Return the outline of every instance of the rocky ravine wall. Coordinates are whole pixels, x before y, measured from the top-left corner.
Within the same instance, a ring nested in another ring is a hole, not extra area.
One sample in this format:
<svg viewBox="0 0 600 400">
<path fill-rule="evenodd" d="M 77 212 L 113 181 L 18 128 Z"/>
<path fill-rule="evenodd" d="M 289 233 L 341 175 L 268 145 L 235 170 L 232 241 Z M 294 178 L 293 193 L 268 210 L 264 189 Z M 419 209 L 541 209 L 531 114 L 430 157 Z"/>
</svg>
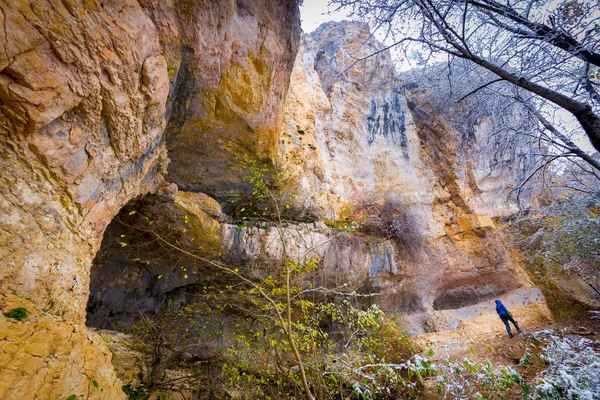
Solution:
<svg viewBox="0 0 600 400">
<path fill-rule="evenodd" d="M 362 59 L 385 47 L 373 39 L 367 25 L 346 21 L 325 23 L 310 35 L 303 35 L 303 42 L 295 63 L 284 111 L 284 128 L 279 141 L 278 162 L 295 177 L 303 206 L 319 209 L 321 214 L 335 216 L 347 202 L 374 191 L 399 195 L 420 209 L 428 232 L 434 235 L 457 229 L 456 218 L 464 214 L 487 214 L 491 217 L 509 216 L 519 210 L 516 205 L 504 201 L 505 188 L 531 169 L 533 160 L 523 146 L 512 145 L 508 152 L 492 133 L 507 124 L 508 119 L 519 119 L 526 124 L 522 110 L 517 105 L 506 110 L 502 120 L 482 112 L 476 120 L 460 120 L 453 114 L 468 113 L 445 101 L 447 80 L 441 71 L 437 77 L 415 73 L 409 87 L 396 76 L 389 51 L 378 52 L 376 56 Z M 441 97 L 434 105 L 429 98 L 437 95 Z"/>
<path fill-rule="evenodd" d="M 326 23 L 310 35 L 304 35 L 296 60 L 285 105 L 282 131 L 278 139 L 276 164 L 291 175 L 288 189 L 299 195 L 297 209 L 309 209 L 321 217 L 338 218 L 345 204 L 371 191 L 400 196 L 408 203 L 412 222 L 422 238 L 418 247 L 407 253 L 393 242 L 359 235 L 345 235 L 329 240 L 334 233 L 321 223 L 290 223 L 285 232 L 293 253 L 300 254 L 317 245 L 315 254 L 322 260 L 320 282 L 331 286 L 347 284 L 358 290 L 380 292 L 377 302 L 388 312 L 401 315 L 408 330 L 414 334 L 465 327 L 474 330 L 498 330 L 493 300 L 498 297 L 518 313 L 526 325 L 548 317 L 545 301 L 539 290 L 533 287 L 514 256 L 505 245 L 494 220 L 517 210 L 497 194 L 508 179 L 531 168 L 529 156 L 516 146 L 508 154 L 484 143 L 496 126 L 484 116 L 468 129 L 454 124 L 444 110 L 433 107 L 421 93 L 405 93 L 402 83 L 394 74 L 389 51 L 345 70 L 355 57 L 369 54 L 383 46 L 370 38 L 369 28 L 361 23 Z M 94 268 L 89 320 L 94 326 L 107 327 L 116 320 L 130 320 L 135 316 L 126 314 L 136 305 L 149 312 L 159 310 L 166 300 L 185 300 L 185 294 L 202 285 L 202 273 L 183 279 L 184 272 L 173 270 L 171 263 L 152 262 L 150 267 L 126 261 L 141 257 L 131 245 L 124 254 L 117 239 L 124 229 L 115 224 Z M 175 196 L 175 210 L 170 216 L 177 222 L 186 213 L 195 223 L 195 237 L 215 237 L 233 261 L 274 260 L 281 256 L 281 243 L 272 225 L 262 223 L 252 227 L 225 224 L 220 209 L 203 194 L 180 191 Z M 146 199 L 145 209 L 165 218 L 170 214 L 164 199 Z M 124 264 L 126 274 L 136 278 L 130 279 L 120 274 Z M 473 133 L 465 140 L 464 130 Z"/>
<path fill-rule="evenodd" d="M 531 170 L 533 161 L 527 149 L 516 142 L 507 149 L 492 133 L 509 121 L 515 125 L 528 126 L 517 119 L 524 113 L 516 105 L 501 116 L 482 113 L 476 118 L 461 121 L 455 116 L 466 111 L 439 101 L 433 104 L 431 97 L 444 94 L 441 86 L 429 85 L 429 92 L 421 87 L 424 83 L 443 79 L 436 76 L 425 76 L 409 90 L 393 71 L 390 53 L 385 51 L 365 60 L 361 58 L 385 47 L 371 37 L 368 26 L 357 22 L 325 23 L 311 34 L 303 36 L 303 45 L 297 56 L 284 112 L 284 129 L 280 138 L 279 161 L 295 179 L 303 206 L 317 208 L 322 215 L 337 215 L 344 205 L 373 191 L 402 198 L 412 209 L 414 229 L 420 230 L 424 239 L 416 257 L 407 257 L 393 243 L 367 244 L 356 238 L 334 241 L 324 256 L 324 269 L 334 272 L 351 269 L 355 278 L 387 294 L 382 300 L 388 311 L 402 313 L 408 329 L 414 333 L 470 326 L 474 329 L 494 329 L 487 319 L 495 320 L 492 299 L 500 297 L 532 322 L 549 315 L 542 295 L 531 283 L 495 229 L 497 220 L 518 211 L 517 205 L 505 203 L 505 187 Z"/>
<path fill-rule="evenodd" d="M 198 1 L 188 1 L 185 10 L 196 18 L 192 22 L 184 18 L 185 28 L 181 30 L 181 64 L 173 96 L 174 102 L 167 130 L 167 146 L 170 160 L 169 180 L 187 190 L 204 192 L 219 199 L 229 196 L 230 190 L 241 190 L 245 189 L 240 173 L 231 166 L 235 154 L 256 152 L 260 148 L 268 155 L 274 152 L 286 92 L 299 41 L 300 32 L 298 7 L 295 1 L 251 0 L 240 0 L 233 2 L 211 2 L 211 7 L 193 5 Z M 226 151 L 226 146 L 231 146 L 231 152 Z"/>
<path fill-rule="evenodd" d="M 166 115 L 171 115 L 169 126 L 180 126 L 186 114 L 202 114 L 195 119 L 216 120 L 220 114 L 238 125 L 206 128 L 237 133 L 250 142 L 267 134 L 260 130 L 278 120 L 299 33 L 298 7 L 295 1 L 219 2 L 133 0 L 105 1 L 40 1 L 0 0 L 0 102 L 0 242 L 0 308 L 4 311 L 16 306 L 26 306 L 33 314 L 22 323 L 0 317 L 0 397 L 8 399 L 54 398 L 87 393 L 91 398 L 115 399 L 124 397 L 101 340 L 82 325 L 89 291 L 89 270 L 107 225 L 125 203 L 139 195 L 157 191 L 163 183 L 168 162 L 165 147 Z M 182 143 L 180 132 L 185 130 L 186 146 L 197 146 L 193 139 L 197 134 L 206 143 L 206 130 L 172 128 L 173 148 Z M 88 391 L 92 380 L 97 381 L 99 390 Z M 186 159 L 174 149 L 175 160 Z"/>
</svg>

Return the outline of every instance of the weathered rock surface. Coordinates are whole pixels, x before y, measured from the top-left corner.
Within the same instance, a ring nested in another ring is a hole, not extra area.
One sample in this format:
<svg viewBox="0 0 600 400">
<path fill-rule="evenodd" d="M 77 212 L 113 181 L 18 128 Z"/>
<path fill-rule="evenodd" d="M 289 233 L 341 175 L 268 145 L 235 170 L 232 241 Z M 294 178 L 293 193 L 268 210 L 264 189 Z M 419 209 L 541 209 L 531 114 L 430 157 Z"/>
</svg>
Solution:
<svg viewBox="0 0 600 400">
<path fill-rule="evenodd" d="M 297 57 L 286 102 L 284 128 L 279 143 L 279 162 L 294 178 L 302 206 L 314 208 L 322 215 L 334 217 L 347 202 L 375 191 L 383 194 L 400 196 L 420 211 L 427 230 L 433 237 L 447 232 L 453 234 L 460 230 L 455 219 L 472 215 L 488 215 L 492 218 L 509 215 L 519 209 L 515 205 L 506 203 L 503 191 L 511 181 L 531 170 L 532 158 L 523 146 L 504 146 L 494 133 L 498 128 L 506 125 L 508 120 L 519 120 L 523 114 L 517 106 L 510 108 L 502 118 L 479 112 L 476 118 L 462 120 L 456 117 L 455 107 L 444 104 L 445 88 L 437 84 L 445 77 L 407 75 L 414 80 L 418 76 L 421 86 L 411 81 L 406 84 L 395 73 L 389 51 L 382 51 L 373 57 L 362 59 L 385 47 L 371 37 L 368 26 L 353 22 L 325 23 L 311 34 L 303 36 L 303 44 Z M 436 103 L 431 97 L 439 97 Z"/>
<path fill-rule="evenodd" d="M 183 210 L 205 228 L 194 228 L 200 238 L 218 237 L 224 256 L 235 262 L 244 261 L 258 267 L 278 264 L 283 252 L 282 234 L 289 254 L 300 259 L 315 257 L 321 261 L 319 284 L 381 293 L 376 301 L 388 312 L 402 315 L 408 330 L 413 333 L 448 330 L 478 324 L 476 316 L 481 312 L 487 318 L 493 318 L 493 298 L 515 299 L 514 310 L 519 311 L 516 300 L 521 300 L 521 307 L 532 309 L 527 318 L 547 317 L 546 305 L 496 231 L 495 219 L 511 212 L 501 197 L 493 198 L 490 194 L 500 189 L 507 174 L 527 171 L 529 159 L 511 155 L 499 162 L 493 146 L 478 147 L 496 127 L 484 118 L 468 129 L 453 125 L 456 121 L 437 110 L 422 92 L 411 94 L 409 106 L 402 83 L 394 74 L 389 52 L 381 52 L 375 57 L 353 64 L 356 59 L 370 54 L 383 46 L 370 38 L 369 27 L 355 23 L 327 23 L 310 35 L 305 35 L 292 74 L 275 164 L 288 172 L 291 178 L 284 189 L 298 195 L 297 210 L 307 209 L 335 220 L 350 202 L 376 191 L 382 196 L 401 197 L 410 209 L 412 227 L 419 240 L 407 248 L 392 241 L 358 234 L 338 234 L 319 223 L 286 223 L 281 232 L 273 223 L 226 224 L 217 207 L 208 206 L 205 195 L 178 191 L 172 221 L 181 220 Z M 98 289 L 89 317 L 93 324 L 102 327 L 135 304 L 150 312 L 160 309 L 160 299 L 182 299 L 179 293 L 200 283 L 197 277 L 184 278 L 186 270 L 174 271 L 168 263 L 152 262 L 152 268 L 130 265 L 116 254 L 121 250 L 116 242 L 100 255 L 107 261 L 97 264 Z M 137 282 L 133 285 L 126 284 L 127 278 L 118 276 L 118 265 L 125 265 Z M 481 161 L 470 161 L 469 153 L 483 151 Z M 156 214 L 168 219 L 168 205 Z M 102 313 L 102 306 L 115 312 L 113 316 Z M 126 251 L 131 259 L 138 257 L 131 249 Z M 465 141 L 464 129 L 473 134 Z"/>
<path fill-rule="evenodd" d="M 353 22 L 325 23 L 310 35 L 305 35 L 295 63 L 285 109 L 284 127 L 279 143 L 279 163 L 289 172 L 300 197 L 298 206 L 315 209 L 319 214 L 335 219 L 347 205 L 376 192 L 382 197 L 401 198 L 410 206 L 416 230 L 424 237 L 422 244 L 411 256 L 404 253 L 392 243 L 368 244 L 358 237 L 335 240 L 325 252 L 323 268 L 333 275 L 348 268 L 354 272 L 343 276 L 359 285 L 362 281 L 387 294 L 380 299 L 388 311 L 406 313 L 405 321 L 412 332 L 453 329 L 476 320 L 471 309 L 485 310 L 484 302 L 502 295 L 507 299 L 514 295 L 546 316 L 547 312 L 543 297 L 536 291 L 495 230 L 495 219 L 518 211 L 514 204 L 507 204 L 503 195 L 499 195 L 514 178 L 529 173 L 533 162 L 525 148 L 514 143 L 511 147 L 503 145 L 493 133 L 510 120 L 517 124 L 523 112 L 516 105 L 503 116 L 481 114 L 461 121 L 456 115 L 469 113 L 469 108 L 443 105 L 444 89 L 440 82 L 446 76 L 420 76 L 421 80 L 408 86 L 395 75 L 389 51 L 381 51 L 375 57 L 364 58 L 385 47 L 371 37 L 368 26 Z M 247 248 L 255 247 L 250 239 Z"/>
<path fill-rule="evenodd" d="M 321 263 L 313 284 L 320 286 L 362 293 L 378 293 L 374 300 L 388 313 L 401 315 L 407 330 L 413 334 L 461 328 L 478 329 L 480 322 L 495 319 L 494 298 L 501 298 L 511 304 L 511 309 L 523 316 L 523 323 L 530 323 L 549 318 L 543 295 L 532 286 L 513 255 L 507 249 L 500 234 L 491 227 L 463 223 L 460 235 L 423 238 L 418 246 L 406 249 L 389 240 L 353 233 L 337 233 L 320 223 L 286 224 L 282 227 L 266 222 L 235 225 L 213 219 L 206 226 L 217 227 L 221 254 L 234 265 L 247 264 L 259 275 L 271 273 L 281 263 L 284 243 L 288 255 L 303 262 L 315 257 Z M 166 248 L 150 245 L 156 238 L 144 236 L 115 222 L 108 229 L 108 237 L 98 255 L 92 274 L 92 292 L 87 322 L 96 327 L 109 328 L 116 322 L 133 322 L 138 311 L 154 313 L 164 309 L 169 301 L 184 302 L 193 299 L 193 291 L 211 285 L 211 268 L 200 265 L 195 261 L 182 259 L 179 253 L 170 254 Z M 168 230 L 158 229 L 180 243 L 192 243 L 208 248 L 212 237 L 193 227 L 192 221 L 209 218 L 205 210 L 206 198 L 178 192 L 176 196 L 196 200 L 197 207 L 188 206 L 184 209 L 176 205 L 178 212 L 173 212 L 172 203 L 151 200 L 140 210 L 171 226 Z M 129 241 L 125 249 L 118 243 L 123 240 Z M 128 213 L 126 208 L 121 214 L 125 219 Z M 184 225 L 184 212 L 189 222 Z"/>
<path fill-rule="evenodd" d="M 201 4 L 195 1 L 187 1 L 178 5 L 180 19 L 181 66 L 177 74 L 177 82 L 173 94 L 174 102 L 167 130 L 167 147 L 172 161 L 169 167 L 169 180 L 188 190 L 205 192 L 220 200 L 230 195 L 232 189 L 240 190 L 245 187 L 239 170 L 233 161 L 234 154 L 254 153 L 263 150 L 267 156 L 274 151 L 283 105 L 299 40 L 299 11 L 296 0 L 277 1 L 267 0 L 242 0 L 233 2 L 224 1 Z M 225 150 L 230 145 L 231 152 Z"/>
<path fill-rule="evenodd" d="M 378 293 L 374 300 L 387 313 L 401 315 L 406 329 L 413 334 L 462 328 L 477 329 L 481 322 L 496 319 L 494 299 L 501 298 L 518 314 L 523 322 L 532 324 L 551 319 L 542 292 L 533 286 L 513 255 L 508 251 L 499 233 L 490 228 L 478 229 L 476 235 L 472 229 L 462 233 L 466 235 L 460 240 L 447 236 L 425 239 L 419 247 L 407 253 L 391 241 L 354 234 L 338 234 L 317 225 L 303 224 L 284 227 L 282 240 L 276 227 L 237 227 L 223 224 L 223 242 L 231 256 L 242 257 L 256 266 L 273 264 L 282 257 L 282 245 L 284 241 L 290 255 L 305 260 L 314 257 L 322 262 L 314 284 L 339 290 Z"/>
<path fill-rule="evenodd" d="M 121 207 L 132 198 L 155 190 L 161 184 L 167 163 L 162 137 L 166 122 L 164 116 L 169 87 L 167 67 L 153 23 L 136 1 L 115 1 L 33 2 L 12 0 L 0 2 L 2 18 L 0 61 L 0 242 L 0 288 L 3 293 L 14 292 L 31 299 L 27 309 L 47 309 L 62 316 L 52 317 L 38 311 L 26 322 L 12 322 L 2 317 L 3 361 L 0 366 L 3 399 L 58 398 L 84 394 L 92 398 L 114 399 L 123 398 L 121 386 L 110 365 L 110 355 L 98 337 L 88 332 L 83 324 L 89 289 L 89 273 L 92 259 L 99 246 L 105 228 Z"/>
<path fill-rule="evenodd" d="M 170 114 L 175 179 L 193 157 L 177 151 L 202 149 L 201 154 L 213 153 L 220 133 L 244 143 L 265 139 L 274 140 L 299 32 L 298 7 L 296 1 L 228 2 L 178 1 L 132 0 L 50 1 L 0 0 L 0 155 L 0 293 L 14 292 L 31 299 L 37 309 L 51 309 L 63 317 L 55 321 L 57 329 L 45 332 L 50 343 L 70 342 L 59 333 L 77 326 L 85 336 L 83 324 L 88 299 L 90 266 L 108 224 L 127 202 L 141 195 L 155 192 L 163 185 L 163 192 L 173 191 L 164 182 L 168 162 L 165 145 L 166 115 Z M 100 343 L 66 358 L 57 358 L 51 363 L 63 381 L 49 397 L 64 397 L 87 392 L 89 384 L 82 367 L 93 357 L 110 368 Z M 10 373 L 2 363 L 0 375 L 12 374 L 21 386 L 29 382 L 26 393 L 13 392 L 10 398 L 35 398 L 27 393 L 45 392 L 53 380 L 33 380 L 36 369 L 23 364 Z M 119 380 L 97 380 L 105 398 L 119 398 Z M 29 324 L 26 332 L 9 340 L 18 347 L 41 326 Z M 204 220 L 192 221 L 198 229 L 216 229 Z M 201 172 L 214 161 L 209 160 L 193 173 Z M 193 120 L 189 130 L 179 128 L 189 119 Z M 218 149 L 216 160 L 224 160 Z M 167 102 L 170 89 L 175 95 Z"/>
<path fill-rule="evenodd" d="M 460 218 L 464 211 L 481 215 L 486 214 L 494 218 L 510 216 L 531 206 L 532 198 L 531 188 L 521 188 L 516 202 L 514 192 L 509 201 L 507 197 L 518 184 L 524 181 L 534 169 L 535 160 L 526 133 L 535 129 L 521 104 L 508 101 L 503 96 L 487 96 L 476 93 L 459 103 L 460 95 L 469 93 L 473 71 L 468 69 L 460 60 L 453 64 L 451 74 L 446 65 L 435 65 L 428 69 L 408 72 L 401 75 L 407 98 L 407 102 L 432 169 L 437 178 L 434 188 L 440 201 L 436 201 L 447 214 L 446 219 L 456 216 Z M 507 84 L 499 84 L 498 89 L 506 90 Z M 492 79 L 486 71 L 480 71 L 481 75 Z"/>
<path fill-rule="evenodd" d="M 122 205 L 135 196 L 155 190 L 165 172 L 166 160 L 162 139 L 165 123 L 164 115 L 169 86 L 166 59 L 162 56 L 158 38 L 152 22 L 135 1 L 111 2 L 33 3 L 14 1 L 0 4 L 5 32 L 0 90 L 2 121 L 0 137 L 1 191 L 0 237 L 3 243 L 1 254 L 0 287 L 25 295 L 42 307 L 53 306 L 73 322 L 82 323 L 88 294 L 90 264 L 106 226 Z"/>
<path fill-rule="evenodd" d="M 353 57 L 360 58 L 371 54 L 384 46 L 369 38 L 370 33 L 367 25 L 347 22 L 325 24 L 310 35 L 303 35 L 303 45 L 295 63 L 285 109 L 284 129 L 279 142 L 279 162 L 293 175 L 302 206 L 315 208 L 323 215 L 335 218 L 343 205 L 355 197 L 375 191 L 382 193 L 402 193 L 417 207 L 431 202 L 431 187 L 435 178 L 419 154 L 420 144 L 399 82 L 395 79 L 392 61 L 389 52 L 383 52 L 374 57 L 358 62 Z"/>
<path fill-rule="evenodd" d="M 61 316 L 55 316 L 53 310 L 40 311 L 33 302 L 15 295 L 0 295 L 0 310 L 5 313 L 20 306 L 28 310 L 29 314 L 22 322 L 1 316 L 0 317 L 0 397 L 7 400 L 28 399 L 61 399 L 74 395 L 92 399 L 114 400 L 127 398 L 121 389 L 121 383 L 115 373 L 111 363 L 112 354 L 106 347 L 101 337 L 82 324 L 72 324 Z"/>
</svg>

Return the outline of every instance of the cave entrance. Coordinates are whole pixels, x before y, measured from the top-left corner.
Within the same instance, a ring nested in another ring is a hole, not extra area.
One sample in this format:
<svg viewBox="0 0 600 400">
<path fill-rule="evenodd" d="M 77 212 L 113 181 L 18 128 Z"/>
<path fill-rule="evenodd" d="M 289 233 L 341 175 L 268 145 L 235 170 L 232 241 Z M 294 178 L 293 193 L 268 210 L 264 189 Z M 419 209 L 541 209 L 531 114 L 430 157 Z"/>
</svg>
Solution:
<svg viewBox="0 0 600 400">
<path fill-rule="evenodd" d="M 156 196 L 147 196 L 124 206 L 106 229 L 101 246 L 92 263 L 90 282 L 90 294 L 87 307 L 86 325 L 100 329 L 121 329 L 135 323 L 144 314 L 157 314 L 161 311 L 187 304 L 192 296 L 205 286 L 210 276 L 196 261 L 184 256 L 156 238 L 152 230 L 178 240 L 182 234 L 185 214 L 173 206 L 172 200 L 166 200 Z M 161 226 L 156 229 L 148 229 L 156 226 Z"/>
<path fill-rule="evenodd" d="M 148 245 L 153 240 L 150 236 L 127 225 L 130 220 L 129 214 L 139 209 L 141 205 L 136 202 L 132 202 L 121 209 L 117 216 L 111 222 L 105 231 L 101 246 L 93 260 L 90 277 L 90 294 L 86 311 L 86 325 L 100 329 L 114 329 L 120 324 L 127 326 L 131 325 L 138 317 L 140 312 L 157 312 L 157 306 L 161 301 L 155 282 L 157 264 L 150 262 L 159 256 L 153 246 Z"/>
</svg>

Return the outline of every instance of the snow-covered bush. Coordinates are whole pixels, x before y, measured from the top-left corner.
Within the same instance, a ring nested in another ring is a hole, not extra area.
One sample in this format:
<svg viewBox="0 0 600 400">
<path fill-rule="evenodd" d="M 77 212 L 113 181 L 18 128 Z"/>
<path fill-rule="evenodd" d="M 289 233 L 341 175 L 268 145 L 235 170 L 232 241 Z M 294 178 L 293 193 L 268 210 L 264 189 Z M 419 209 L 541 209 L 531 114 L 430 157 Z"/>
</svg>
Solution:
<svg viewBox="0 0 600 400">
<path fill-rule="evenodd" d="M 504 393 L 510 389 L 519 387 L 524 399 L 528 399 L 531 388 L 527 383 L 525 379 L 515 368 L 508 366 L 502 366 L 494 368 L 490 362 L 478 363 L 471 361 L 468 357 L 464 357 L 462 360 L 454 361 L 447 359 L 442 363 L 438 364 L 440 374 L 438 375 L 437 382 L 438 392 L 444 395 L 444 399 L 471 399 L 478 400 L 498 398 L 502 399 Z"/>
<path fill-rule="evenodd" d="M 600 400 L 600 354 L 592 348 L 593 342 L 584 338 L 562 337 L 551 332 L 545 331 L 540 333 L 548 339 L 548 346 L 542 351 L 542 356 L 548 363 L 548 367 L 543 377 L 536 382 L 534 399 L 539 400 L 545 399 L 582 400 Z"/>
<path fill-rule="evenodd" d="M 584 194 L 576 194 L 570 193 L 556 199 L 549 206 L 541 208 L 535 216 L 523 219 L 512 228 L 521 239 L 516 243 L 529 258 L 542 257 L 548 261 L 549 268 L 558 267 L 561 273 L 574 273 L 583 279 L 596 293 L 600 299 L 600 192 Z"/>
<path fill-rule="evenodd" d="M 520 251 L 525 269 L 534 283 L 542 289 L 550 310 L 557 319 L 561 319 L 572 316 L 587 309 L 589 305 L 600 302 L 600 192 L 576 195 L 571 192 L 555 198 L 553 202 L 510 224 L 507 229 L 515 245 Z"/>
<path fill-rule="evenodd" d="M 521 374 L 514 368 L 510 366 L 500 366 L 494 367 L 490 361 L 480 362 L 473 361 L 468 357 L 463 357 L 459 359 L 453 359 L 449 354 L 449 349 L 460 342 L 453 342 L 439 347 L 442 358 L 438 358 L 435 362 L 429 361 L 436 372 L 437 377 L 436 381 L 438 393 L 442 394 L 444 399 L 463 400 L 504 399 L 508 391 L 513 396 L 520 393 L 523 399 L 529 399 L 532 388 Z M 435 352 L 431 348 L 426 359 L 434 358 Z M 471 346 L 470 352 L 475 355 L 475 350 Z"/>
<path fill-rule="evenodd" d="M 444 400 L 472 400 L 511 399 L 534 400 L 600 400 L 600 354 L 595 348 L 595 342 L 576 336 L 569 336 L 560 331 L 544 330 L 521 336 L 525 351 L 518 364 L 510 365 L 493 364 L 485 357 L 475 357 L 483 361 L 475 361 L 467 356 L 451 357 L 451 347 L 465 345 L 459 341 L 442 345 L 435 351 L 431 342 L 427 355 L 415 355 L 401 363 L 384 363 L 358 364 L 340 360 L 331 367 L 338 376 L 346 376 L 346 382 L 353 381 L 351 398 L 366 400 L 390 398 L 419 398 L 433 395 L 427 390 L 435 390 L 434 384 Z M 475 350 L 472 346 L 469 351 L 476 356 Z"/>
<path fill-rule="evenodd" d="M 435 372 L 438 392 L 446 399 L 461 400 L 503 399 L 507 398 L 529 400 L 600 400 L 600 354 L 595 347 L 595 342 L 581 337 L 565 335 L 562 331 L 545 330 L 523 336 L 525 352 L 518 365 L 493 365 L 490 361 L 476 362 L 467 357 L 454 359 L 449 356 L 449 348 L 459 342 L 439 346 L 444 356 L 433 361 L 434 352 L 431 350 L 425 359 Z M 527 372 L 530 367 L 529 372 L 536 371 L 537 379 Z M 475 353 L 472 347 L 470 352 Z"/>
</svg>

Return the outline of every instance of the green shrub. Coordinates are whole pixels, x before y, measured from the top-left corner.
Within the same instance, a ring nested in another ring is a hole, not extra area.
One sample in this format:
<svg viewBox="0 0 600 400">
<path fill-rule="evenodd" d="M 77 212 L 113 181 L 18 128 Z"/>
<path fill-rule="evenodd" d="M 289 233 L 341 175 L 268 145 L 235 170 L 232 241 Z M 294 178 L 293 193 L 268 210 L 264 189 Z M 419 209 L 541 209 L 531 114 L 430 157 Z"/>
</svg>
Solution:
<svg viewBox="0 0 600 400">
<path fill-rule="evenodd" d="M 5 317 L 13 319 L 19 321 L 26 319 L 29 314 L 28 310 L 22 307 L 17 307 L 19 308 L 14 308 L 5 313 Z"/>
<path fill-rule="evenodd" d="M 395 322 L 385 318 L 382 322 L 377 330 L 373 332 L 371 339 L 365 347 L 364 351 L 375 356 L 380 360 L 385 360 L 385 362 L 398 364 L 406 361 L 416 353 L 420 352 L 420 349 L 413 343 L 408 335 L 403 332 Z"/>
<path fill-rule="evenodd" d="M 176 72 L 176 69 L 173 63 L 169 62 L 167 66 L 167 70 L 169 78 L 173 78 Z"/>
</svg>

